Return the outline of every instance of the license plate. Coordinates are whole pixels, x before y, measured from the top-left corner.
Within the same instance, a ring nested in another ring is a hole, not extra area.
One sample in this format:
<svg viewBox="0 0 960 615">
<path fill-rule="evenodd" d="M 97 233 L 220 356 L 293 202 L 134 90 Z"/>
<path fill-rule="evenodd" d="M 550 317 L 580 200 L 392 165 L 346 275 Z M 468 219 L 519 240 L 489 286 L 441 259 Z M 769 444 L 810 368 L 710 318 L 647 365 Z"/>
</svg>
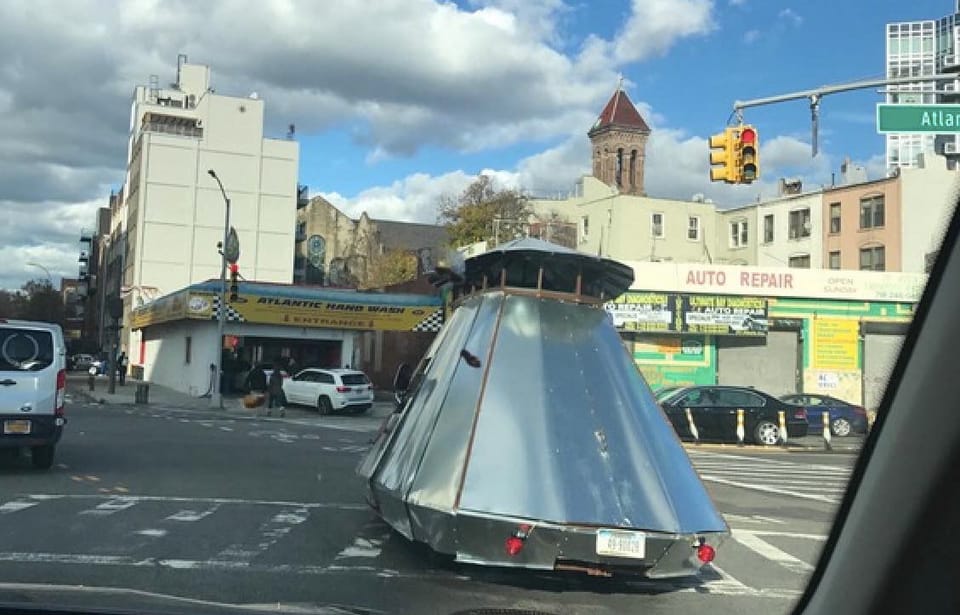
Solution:
<svg viewBox="0 0 960 615">
<path fill-rule="evenodd" d="M 8 420 L 4 422 L 4 434 L 31 434 L 31 421 L 27 420 Z"/>
<path fill-rule="evenodd" d="M 596 538 L 596 555 L 636 558 L 641 559 L 645 557 L 645 533 L 634 531 L 612 530 L 603 529 L 598 531 Z"/>
</svg>

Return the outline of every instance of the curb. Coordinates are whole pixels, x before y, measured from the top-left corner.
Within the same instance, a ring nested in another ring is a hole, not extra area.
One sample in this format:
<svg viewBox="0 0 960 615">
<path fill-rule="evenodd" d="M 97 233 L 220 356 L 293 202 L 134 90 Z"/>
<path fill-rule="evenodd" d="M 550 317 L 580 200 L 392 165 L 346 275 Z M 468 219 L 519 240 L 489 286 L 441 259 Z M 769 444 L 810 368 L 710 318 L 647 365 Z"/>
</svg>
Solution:
<svg viewBox="0 0 960 615">
<path fill-rule="evenodd" d="M 737 451 L 746 452 L 751 452 L 774 453 L 778 454 L 801 453 L 844 454 L 859 454 L 860 449 L 845 447 L 841 448 L 835 447 L 829 451 L 822 447 L 804 446 L 768 447 L 753 445 L 740 446 L 735 444 L 727 444 L 713 443 L 697 444 L 684 442 L 682 445 L 685 450 L 720 450 L 728 452 L 733 452 Z"/>
</svg>

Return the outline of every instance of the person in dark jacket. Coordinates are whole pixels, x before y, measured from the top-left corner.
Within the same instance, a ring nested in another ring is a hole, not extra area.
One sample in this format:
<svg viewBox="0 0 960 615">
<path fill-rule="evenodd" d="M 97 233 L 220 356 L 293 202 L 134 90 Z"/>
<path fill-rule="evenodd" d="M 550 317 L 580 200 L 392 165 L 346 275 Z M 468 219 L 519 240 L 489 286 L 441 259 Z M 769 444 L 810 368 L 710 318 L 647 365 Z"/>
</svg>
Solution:
<svg viewBox="0 0 960 615">
<path fill-rule="evenodd" d="M 247 387 L 251 393 L 263 394 L 267 389 L 267 379 L 266 374 L 260 365 L 254 365 L 247 376 Z"/>
<path fill-rule="evenodd" d="M 273 408 L 278 408 L 280 417 L 285 416 L 285 409 L 283 405 L 283 390 L 282 386 L 283 382 L 282 371 L 280 364 L 278 363 L 274 365 L 269 378 L 267 391 L 268 395 L 268 400 L 267 415 L 270 416 Z"/>
</svg>

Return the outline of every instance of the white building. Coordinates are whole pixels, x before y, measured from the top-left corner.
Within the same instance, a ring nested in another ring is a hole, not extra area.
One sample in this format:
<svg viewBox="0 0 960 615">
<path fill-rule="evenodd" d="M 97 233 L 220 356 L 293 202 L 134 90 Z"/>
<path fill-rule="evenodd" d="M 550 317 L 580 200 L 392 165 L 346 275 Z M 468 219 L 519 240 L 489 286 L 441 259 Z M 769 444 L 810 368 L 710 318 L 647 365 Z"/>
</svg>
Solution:
<svg viewBox="0 0 960 615">
<path fill-rule="evenodd" d="M 186 56 L 179 56 L 176 82 L 168 88 L 160 87 L 155 76 L 148 86 L 136 86 L 132 103 L 124 202 L 115 213 L 111 226 L 125 234 L 124 286 L 131 290 L 125 298 L 125 314 L 138 305 L 192 284 L 220 276 L 221 261 L 216 244 L 223 239 L 225 203 L 217 184 L 207 171 L 213 169 L 222 181 L 231 203 L 231 225 L 237 229 L 241 245 L 240 272 L 245 278 L 265 282 L 291 283 L 293 277 L 299 147 L 295 141 L 264 138 L 264 103 L 255 93 L 241 97 L 218 94 L 210 87 L 210 68 L 186 63 Z M 133 333 L 128 351 L 140 343 Z"/>
<path fill-rule="evenodd" d="M 778 199 L 757 204 L 758 236 L 757 264 L 762 267 L 825 268 L 822 256 L 823 248 L 821 228 L 822 224 L 822 191 L 818 191 L 792 195 L 782 195 Z"/>
<path fill-rule="evenodd" d="M 936 20 L 890 23 L 886 27 L 886 73 L 889 78 L 899 77 L 930 76 L 938 73 L 957 72 L 960 68 L 960 0 L 956 1 L 953 13 Z M 886 135 L 886 165 L 889 170 L 899 167 L 917 167 L 920 154 L 926 151 L 950 154 L 960 154 L 960 138 L 955 134 L 916 134 L 892 133 Z M 889 86 L 886 103 L 895 104 L 918 104 L 955 103 L 960 97 L 960 81 L 946 82 L 925 81 L 917 83 Z"/>
</svg>

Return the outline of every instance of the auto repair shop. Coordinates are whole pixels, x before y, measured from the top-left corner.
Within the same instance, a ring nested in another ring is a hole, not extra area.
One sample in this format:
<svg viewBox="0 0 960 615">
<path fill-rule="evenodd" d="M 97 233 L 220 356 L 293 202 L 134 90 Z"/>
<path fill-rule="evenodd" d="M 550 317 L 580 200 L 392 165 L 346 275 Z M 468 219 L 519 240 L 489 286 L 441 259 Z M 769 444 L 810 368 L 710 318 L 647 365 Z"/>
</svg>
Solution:
<svg viewBox="0 0 960 615">
<path fill-rule="evenodd" d="M 875 410 L 926 281 L 925 274 L 641 262 L 628 262 L 636 272 L 633 288 L 606 307 L 642 373 L 652 387 L 684 385 L 729 385 L 752 386 L 774 395 L 800 392 L 829 394 Z"/>
<path fill-rule="evenodd" d="M 228 302 L 223 340 L 218 344 L 217 333 L 220 282 L 214 280 L 193 285 L 155 300 L 133 312 L 130 327 L 136 331 L 130 354 L 135 373 L 150 381 L 193 395 L 203 395 L 212 388 L 212 369 L 218 348 L 222 348 L 225 390 L 230 390 L 242 370 L 255 363 L 293 360 L 296 367 L 362 367 L 364 355 L 379 354 L 379 348 L 369 348 L 381 340 L 384 332 L 404 332 L 431 338 L 443 324 L 443 308 L 440 296 L 357 291 L 250 282 L 240 282 L 238 299 Z"/>
</svg>

